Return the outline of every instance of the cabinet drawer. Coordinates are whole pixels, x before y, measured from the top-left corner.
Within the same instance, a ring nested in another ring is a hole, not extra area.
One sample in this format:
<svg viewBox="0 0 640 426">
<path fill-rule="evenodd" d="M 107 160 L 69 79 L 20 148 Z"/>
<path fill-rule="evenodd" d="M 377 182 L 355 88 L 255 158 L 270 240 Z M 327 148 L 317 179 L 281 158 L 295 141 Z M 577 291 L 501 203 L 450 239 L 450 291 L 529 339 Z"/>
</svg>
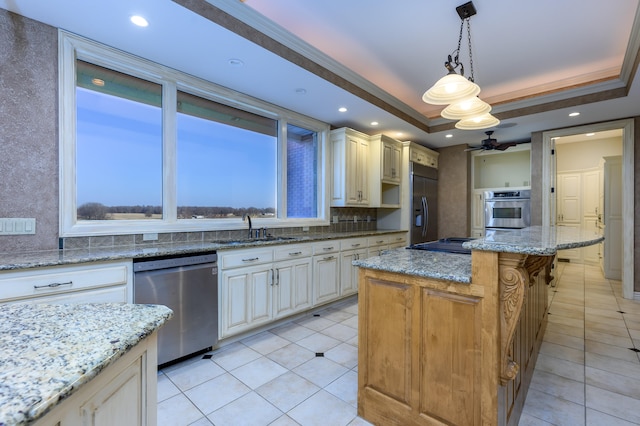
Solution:
<svg viewBox="0 0 640 426">
<path fill-rule="evenodd" d="M 239 251 L 233 251 L 220 255 L 221 263 L 223 269 L 266 263 L 273 261 L 273 249 L 267 249 L 245 250 Z"/>
<path fill-rule="evenodd" d="M 53 294 L 47 296 L 13 300 L 7 303 L 31 303 L 46 304 L 89 303 L 127 303 L 127 287 L 123 285 L 119 286 L 107 287 L 90 290 L 78 291 L 69 293 Z"/>
<path fill-rule="evenodd" d="M 4 301 L 18 299 L 30 298 L 58 294 L 62 294 L 87 289 L 118 285 L 127 285 L 130 269 L 130 263 L 116 263 L 118 264 L 101 265 L 91 264 L 70 267 L 66 266 L 46 268 L 40 268 L 4 273 L 0 274 L 0 300 Z"/>
<path fill-rule="evenodd" d="M 368 243 L 366 238 L 351 238 L 353 239 L 340 240 L 340 248 L 342 251 L 346 250 L 350 250 L 366 248 Z"/>
<path fill-rule="evenodd" d="M 399 246 L 397 247 L 406 245 L 407 239 L 407 238 L 406 234 L 399 234 L 397 235 L 392 235 L 388 236 L 388 241 L 390 245 Z"/>
<path fill-rule="evenodd" d="M 274 249 L 274 260 L 276 261 L 293 259 L 294 258 L 308 257 L 312 255 L 312 244 L 304 244 L 302 245 L 288 245 Z"/>
<path fill-rule="evenodd" d="M 330 241 L 314 243 L 313 246 L 313 254 L 316 255 L 320 254 L 331 253 L 339 251 L 340 245 L 340 240 L 332 240 Z"/>
<path fill-rule="evenodd" d="M 368 238 L 368 247 L 374 247 L 388 244 L 389 242 L 389 236 L 385 235 L 379 235 L 377 236 L 373 236 Z"/>
</svg>

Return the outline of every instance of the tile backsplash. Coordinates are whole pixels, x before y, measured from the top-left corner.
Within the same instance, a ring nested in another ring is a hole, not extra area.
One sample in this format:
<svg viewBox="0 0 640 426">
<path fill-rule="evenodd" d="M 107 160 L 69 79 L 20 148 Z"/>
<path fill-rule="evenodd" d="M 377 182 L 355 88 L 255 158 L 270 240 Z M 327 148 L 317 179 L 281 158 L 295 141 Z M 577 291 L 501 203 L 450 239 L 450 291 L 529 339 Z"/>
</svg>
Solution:
<svg viewBox="0 0 640 426">
<path fill-rule="evenodd" d="M 119 246 L 142 246 L 163 243 L 198 242 L 204 242 L 220 240 L 239 239 L 245 238 L 247 234 L 247 228 L 242 229 L 209 231 L 161 233 L 157 233 L 157 239 L 145 240 L 144 234 L 115 235 L 74 237 L 60 238 L 59 248 L 70 249 L 105 248 Z M 300 227 L 274 228 L 268 230 L 270 234 L 276 236 L 298 235 L 307 232 L 313 234 L 334 233 L 365 231 L 377 230 L 377 219 L 376 208 L 330 208 L 330 224 L 325 226 L 312 226 L 306 232 Z"/>
</svg>

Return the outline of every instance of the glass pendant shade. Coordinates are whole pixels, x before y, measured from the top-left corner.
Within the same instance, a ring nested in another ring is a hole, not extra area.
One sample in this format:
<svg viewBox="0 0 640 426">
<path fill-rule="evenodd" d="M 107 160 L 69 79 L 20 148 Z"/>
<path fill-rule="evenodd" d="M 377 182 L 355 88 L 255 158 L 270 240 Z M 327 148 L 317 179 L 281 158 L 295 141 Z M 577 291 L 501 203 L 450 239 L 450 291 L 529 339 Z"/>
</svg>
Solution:
<svg viewBox="0 0 640 426">
<path fill-rule="evenodd" d="M 455 127 L 462 130 L 472 130 L 483 129 L 496 126 L 501 122 L 498 119 L 489 113 L 484 114 L 473 117 L 462 119 L 455 124 Z"/>
<path fill-rule="evenodd" d="M 443 118 L 454 120 L 459 120 L 470 117 L 474 117 L 480 115 L 485 114 L 490 112 L 492 108 L 489 104 L 483 101 L 476 96 L 450 104 L 440 113 Z"/>
<path fill-rule="evenodd" d="M 436 105 L 446 105 L 468 98 L 476 96 L 480 93 L 480 88 L 477 84 L 454 72 L 448 74 L 439 80 L 428 90 L 422 95 L 422 100 L 426 103 Z"/>
</svg>

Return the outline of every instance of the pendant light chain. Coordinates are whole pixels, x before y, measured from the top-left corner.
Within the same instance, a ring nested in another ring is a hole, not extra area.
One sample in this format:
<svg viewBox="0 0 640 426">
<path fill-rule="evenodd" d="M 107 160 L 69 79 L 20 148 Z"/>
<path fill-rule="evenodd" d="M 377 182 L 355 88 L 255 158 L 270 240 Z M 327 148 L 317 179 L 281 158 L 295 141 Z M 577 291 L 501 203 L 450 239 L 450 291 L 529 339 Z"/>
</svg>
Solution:
<svg viewBox="0 0 640 426">
<path fill-rule="evenodd" d="M 470 19 L 471 18 L 466 18 L 465 20 L 467 24 L 468 46 L 469 50 L 470 70 L 471 74 L 469 78 L 470 81 L 474 82 L 474 73 L 472 51 L 471 40 Z"/>
</svg>

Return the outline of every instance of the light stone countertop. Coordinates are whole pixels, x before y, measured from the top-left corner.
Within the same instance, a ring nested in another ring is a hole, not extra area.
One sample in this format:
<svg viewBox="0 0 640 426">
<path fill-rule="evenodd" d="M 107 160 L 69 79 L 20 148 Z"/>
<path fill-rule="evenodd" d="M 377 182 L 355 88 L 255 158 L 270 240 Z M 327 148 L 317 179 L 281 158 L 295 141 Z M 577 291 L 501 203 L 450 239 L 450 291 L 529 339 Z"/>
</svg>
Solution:
<svg viewBox="0 0 640 426">
<path fill-rule="evenodd" d="M 463 247 L 475 250 L 540 255 L 553 255 L 559 250 L 578 248 L 593 245 L 603 241 L 604 237 L 586 229 L 562 226 L 553 227 L 533 226 L 524 229 L 504 230 L 498 230 L 482 238 L 463 243 Z"/>
<path fill-rule="evenodd" d="M 474 250 L 515 253 L 537 255 L 553 255 L 559 250 L 583 247 L 599 243 L 604 240 L 604 237 L 583 229 L 566 227 L 548 227 L 534 226 L 530 228 L 494 231 L 491 235 L 463 243 L 463 247 Z M 471 283 L 471 255 L 455 254 L 406 249 L 394 249 L 383 252 L 382 255 L 354 261 L 353 265 L 365 268 L 385 271 L 463 283 Z"/>
<path fill-rule="evenodd" d="M 0 425 L 26 425 L 42 417 L 60 402 L 75 392 L 167 321 L 173 315 L 169 307 L 158 305 L 111 304 L 45 305 L 37 304 L 0 305 Z"/>
<path fill-rule="evenodd" d="M 303 243 L 318 241 L 349 238 L 363 237 L 403 232 L 407 232 L 400 230 L 378 230 L 376 231 L 367 231 L 335 233 L 311 233 L 269 238 L 230 240 L 223 240 L 207 242 L 189 242 L 118 246 L 83 249 L 32 251 L 28 252 L 14 252 L 0 253 L 0 270 L 15 270 L 42 267 L 77 264 L 91 262 L 117 260 L 172 255 L 195 254 L 223 250 L 251 248 L 276 245 Z"/>
</svg>

